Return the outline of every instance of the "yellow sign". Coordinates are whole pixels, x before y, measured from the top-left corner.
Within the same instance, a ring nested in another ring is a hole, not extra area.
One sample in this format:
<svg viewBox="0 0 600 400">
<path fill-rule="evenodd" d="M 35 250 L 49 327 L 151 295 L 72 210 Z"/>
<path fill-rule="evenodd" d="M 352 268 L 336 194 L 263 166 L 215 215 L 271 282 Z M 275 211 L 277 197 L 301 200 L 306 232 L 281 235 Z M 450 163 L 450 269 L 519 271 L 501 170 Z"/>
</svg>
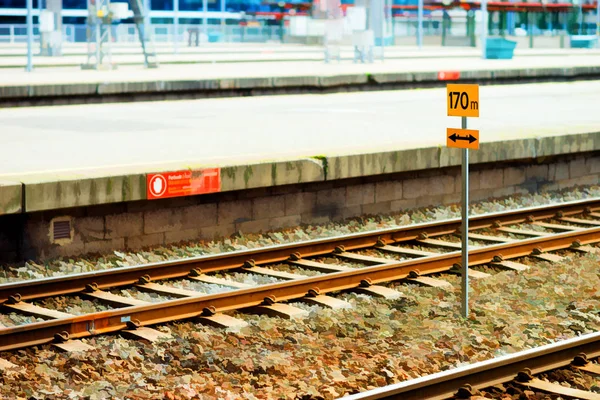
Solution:
<svg viewBox="0 0 600 400">
<path fill-rule="evenodd" d="M 475 130 L 463 129 L 447 128 L 447 147 L 461 148 L 472 149 L 479 149 L 479 131 Z"/>
<path fill-rule="evenodd" d="M 448 116 L 473 117 L 479 117 L 479 85 L 475 84 L 447 84 L 447 106 Z"/>
</svg>

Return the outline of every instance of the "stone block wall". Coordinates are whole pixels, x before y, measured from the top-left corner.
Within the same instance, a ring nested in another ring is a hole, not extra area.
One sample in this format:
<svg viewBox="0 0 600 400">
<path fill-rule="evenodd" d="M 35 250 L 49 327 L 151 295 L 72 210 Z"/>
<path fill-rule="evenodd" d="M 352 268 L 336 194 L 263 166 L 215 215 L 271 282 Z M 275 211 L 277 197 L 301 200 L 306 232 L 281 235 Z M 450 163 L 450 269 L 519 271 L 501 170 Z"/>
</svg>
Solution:
<svg viewBox="0 0 600 400">
<path fill-rule="evenodd" d="M 460 167 L 453 166 L 405 173 L 387 174 L 235 191 L 231 192 L 181 198 L 147 201 L 135 201 L 0 217 L 0 256 L 5 260 L 19 258 L 41 259 L 89 253 L 108 253 L 118 249 L 133 249 L 197 239 L 211 239 L 230 235 L 239 231 L 246 233 L 265 231 L 305 224 L 318 224 L 368 214 L 393 213 L 415 207 L 456 203 L 460 201 L 461 182 Z M 516 162 L 477 164 L 470 167 L 470 197 L 472 201 L 537 191 L 554 190 L 580 185 L 600 184 L 600 154 L 591 152 L 567 156 Z M 74 238 L 61 245 L 51 243 L 50 226 L 52 218 L 70 216 Z"/>
</svg>

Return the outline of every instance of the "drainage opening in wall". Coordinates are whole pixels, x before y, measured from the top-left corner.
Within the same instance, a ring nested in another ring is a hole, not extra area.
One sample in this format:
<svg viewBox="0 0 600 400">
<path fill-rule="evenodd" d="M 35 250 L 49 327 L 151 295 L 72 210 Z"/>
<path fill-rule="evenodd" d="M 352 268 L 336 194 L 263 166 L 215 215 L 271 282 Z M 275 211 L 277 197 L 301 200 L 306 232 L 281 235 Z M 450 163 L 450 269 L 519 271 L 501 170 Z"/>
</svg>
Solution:
<svg viewBox="0 0 600 400">
<path fill-rule="evenodd" d="M 61 245 L 67 244 L 72 242 L 73 235 L 72 218 L 70 217 L 56 217 L 50 221 L 50 230 L 49 234 L 51 243 Z"/>
</svg>

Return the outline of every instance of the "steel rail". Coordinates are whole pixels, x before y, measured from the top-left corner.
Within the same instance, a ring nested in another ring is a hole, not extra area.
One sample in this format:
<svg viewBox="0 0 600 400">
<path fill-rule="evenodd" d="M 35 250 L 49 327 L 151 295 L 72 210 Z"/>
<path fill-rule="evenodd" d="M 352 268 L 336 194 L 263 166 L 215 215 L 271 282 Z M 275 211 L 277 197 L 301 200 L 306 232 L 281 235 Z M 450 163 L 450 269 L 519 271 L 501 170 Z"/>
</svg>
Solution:
<svg viewBox="0 0 600 400">
<path fill-rule="evenodd" d="M 380 399 L 425 400 L 438 400 L 452 398 L 459 388 L 469 384 L 475 389 L 481 389 L 513 380 L 518 373 L 526 368 L 530 369 L 533 374 L 537 374 L 569 365 L 574 358 L 581 353 L 586 354 L 588 358 L 600 357 L 600 332 L 596 332 L 509 355 L 410 380 L 360 393 L 343 397 L 344 400 L 376 400 Z"/>
<path fill-rule="evenodd" d="M 365 283 L 369 284 L 405 279 L 410 272 L 417 269 L 424 273 L 433 273 L 446 271 L 461 260 L 461 251 L 454 251 L 449 253 L 374 266 L 304 278 L 286 282 L 264 285 L 256 287 L 209 295 L 202 294 L 197 296 L 161 302 L 149 305 L 126 307 L 114 310 L 0 329 L 0 351 L 13 349 L 51 342 L 56 334 L 66 332 L 73 338 L 77 338 L 126 329 L 128 320 L 137 320 L 141 326 L 151 325 L 201 316 L 205 308 L 220 312 L 260 305 L 268 298 L 278 301 L 284 301 L 305 297 L 312 289 L 320 294 L 356 288 Z M 571 247 L 576 240 L 582 245 L 600 242 L 600 227 L 596 227 L 503 244 L 493 245 L 471 250 L 469 264 L 473 266 L 488 263 L 498 256 L 508 259 L 530 255 L 534 250 L 551 251 Z"/>
<path fill-rule="evenodd" d="M 0 285 L 0 304 L 6 302 L 10 296 L 19 294 L 23 300 L 76 293 L 84 290 L 88 284 L 96 283 L 100 289 L 131 285 L 137 283 L 141 276 L 149 275 L 152 280 L 159 280 L 185 277 L 194 269 L 200 268 L 204 273 L 241 268 L 248 259 L 254 259 L 257 265 L 287 261 L 292 253 L 300 253 L 303 258 L 331 253 L 338 246 L 342 245 L 348 250 L 375 246 L 379 238 L 389 243 L 416 239 L 424 233 L 432 237 L 453 233 L 459 229 L 461 224 L 460 218 L 423 223 L 315 240 L 265 247 L 257 249 L 229 252 L 216 255 L 204 255 L 180 260 L 152 263 L 136 266 L 54 277 L 13 282 Z M 470 230 L 474 230 L 491 227 L 497 222 L 505 225 L 522 223 L 529 219 L 537 221 L 554 217 L 559 210 L 564 216 L 580 214 L 586 211 L 596 212 L 600 210 L 600 198 L 591 199 L 478 215 L 470 218 Z"/>
</svg>

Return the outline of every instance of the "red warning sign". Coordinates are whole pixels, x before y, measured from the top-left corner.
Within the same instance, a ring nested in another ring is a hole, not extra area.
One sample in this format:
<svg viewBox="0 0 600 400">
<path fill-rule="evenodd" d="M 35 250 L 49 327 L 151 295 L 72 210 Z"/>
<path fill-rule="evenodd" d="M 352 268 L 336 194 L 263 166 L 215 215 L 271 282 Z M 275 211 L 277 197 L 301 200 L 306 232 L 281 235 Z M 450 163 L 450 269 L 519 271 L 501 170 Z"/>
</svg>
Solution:
<svg viewBox="0 0 600 400">
<path fill-rule="evenodd" d="M 211 168 L 202 170 L 186 170 L 151 174 L 147 174 L 147 199 L 155 199 L 177 197 L 220 192 L 221 188 L 220 172 L 220 168 Z"/>
<path fill-rule="evenodd" d="M 438 80 L 446 81 L 447 80 L 459 80 L 460 78 L 460 71 L 442 71 L 438 72 Z"/>
</svg>

